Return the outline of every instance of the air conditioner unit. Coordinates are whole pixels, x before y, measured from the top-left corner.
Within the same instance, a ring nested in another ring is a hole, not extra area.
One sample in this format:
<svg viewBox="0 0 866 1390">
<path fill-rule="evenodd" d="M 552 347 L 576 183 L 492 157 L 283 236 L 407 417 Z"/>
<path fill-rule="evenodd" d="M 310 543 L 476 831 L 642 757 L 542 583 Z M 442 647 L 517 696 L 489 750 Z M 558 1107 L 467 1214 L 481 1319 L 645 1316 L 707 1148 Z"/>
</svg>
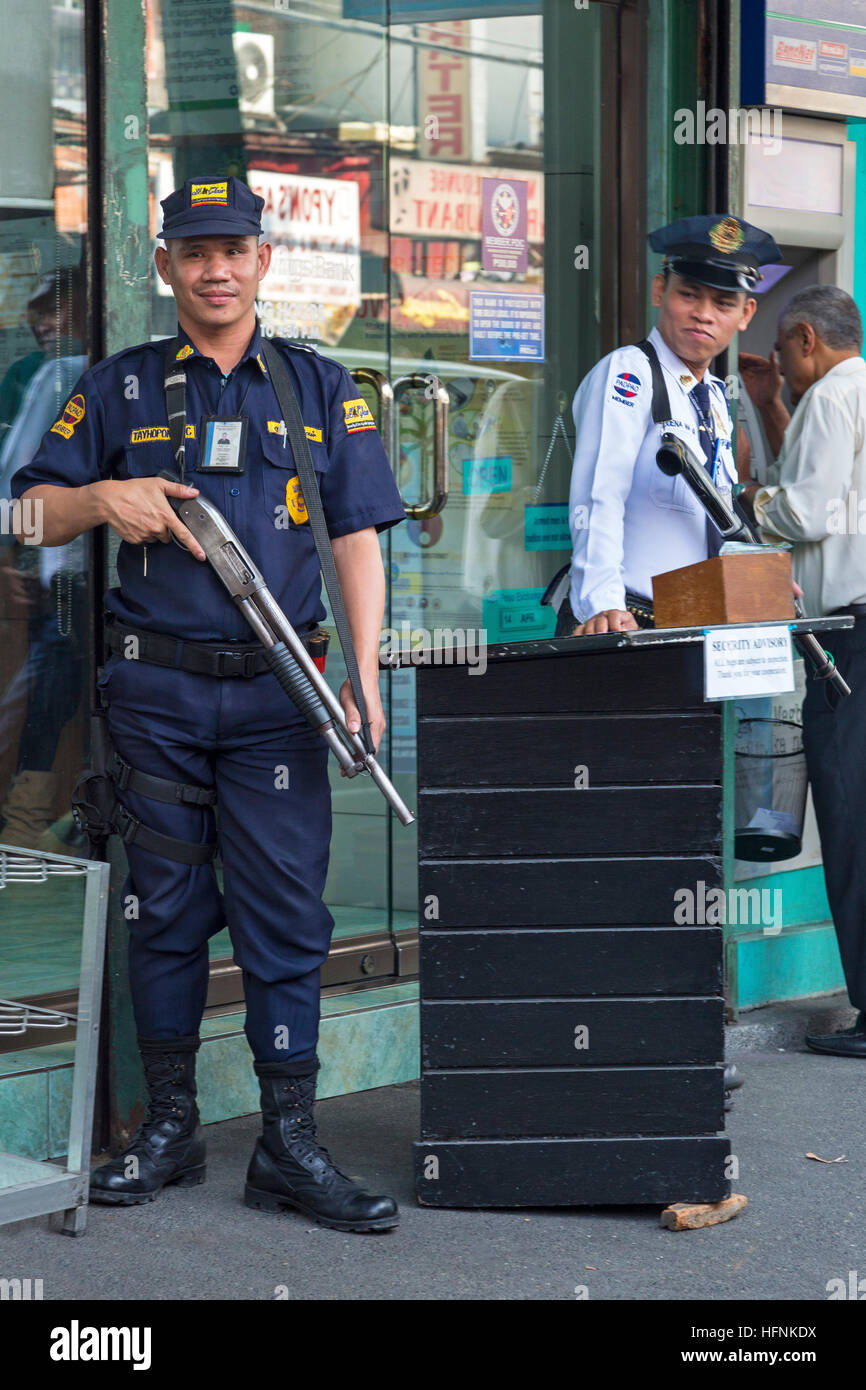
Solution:
<svg viewBox="0 0 866 1390">
<path fill-rule="evenodd" d="M 244 114 L 274 117 L 274 35 L 242 31 L 233 33 L 233 43 L 238 72 L 239 96 L 239 110 Z"/>
</svg>

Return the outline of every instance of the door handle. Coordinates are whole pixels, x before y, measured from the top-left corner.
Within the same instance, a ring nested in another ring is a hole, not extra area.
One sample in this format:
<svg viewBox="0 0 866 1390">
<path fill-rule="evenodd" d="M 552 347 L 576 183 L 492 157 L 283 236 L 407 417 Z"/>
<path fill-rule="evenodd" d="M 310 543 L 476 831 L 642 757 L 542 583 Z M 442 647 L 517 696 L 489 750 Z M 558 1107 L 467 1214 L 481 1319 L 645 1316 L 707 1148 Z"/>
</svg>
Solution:
<svg viewBox="0 0 866 1390">
<path fill-rule="evenodd" d="M 427 397 L 432 401 L 434 416 L 434 475 L 433 492 L 425 501 L 415 504 L 404 504 L 404 509 L 409 519 L 422 520 L 438 515 L 446 503 L 448 495 L 448 422 L 450 398 L 444 385 L 430 374 L 413 373 L 397 379 L 393 384 L 393 399 L 395 407 L 395 458 L 399 456 L 399 424 L 396 407 L 401 395 L 411 389 L 424 390 Z"/>
<path fill-rule="evenodd" d="M 389 462 L 393 471 L 397 457 L 396 422 L 394 406 L 394 390 L 387 376 L 382 372 L 372 368 L 360 367 L 351 371 L 350 375 L 357 384 L 371 386 L 376 393 L 379 403 L 379 430 Z"/>
</svg>

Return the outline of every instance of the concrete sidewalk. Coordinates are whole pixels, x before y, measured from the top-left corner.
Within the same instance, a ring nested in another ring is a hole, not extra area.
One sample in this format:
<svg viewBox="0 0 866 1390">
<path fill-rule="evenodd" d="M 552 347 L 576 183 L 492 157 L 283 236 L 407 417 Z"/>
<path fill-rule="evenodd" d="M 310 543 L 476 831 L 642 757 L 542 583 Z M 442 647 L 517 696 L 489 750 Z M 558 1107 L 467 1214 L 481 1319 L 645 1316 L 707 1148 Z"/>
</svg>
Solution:
<svg viewBox="0 0 866 1390">
<path fill-rule="evenodd" d="M 419 1094 L 417 1082 L 323 1101 L 318 1108 L 321 1138 L 347 1172 L 368 1179 L 373 1191 L 393 1191 L 402 1207 L 400 1229 L 381 1235 L 344 1234 L 308 1225 L 300 1215 L 257 1213 L 242 1206 L 243 1175 L 260 1123 L 257 1115 L 208 1126 L 209 1164 L 207 1184 L 195 1189 L 168 1188 L 153 1204 L 125 1210 L 90 1206 L 86 1235 L 73 1240 L 56 1232 L 57 1217 L 0 1227 L 0 1278 L 42 1278 L 45 1299 L 272 1300 L 283 1285 L 291 1300 L 574 1300 L 576 1286 L 585 1285 L 589 1299 L 826 1299 L 828 1280 L 866 1277 L 866 1062 L 811 1055 L 799 1043 L 795 1049 L 736 1050 L 737 1065 L 745 1080 L 727 1120 L 740 1175 L 733 1188 L 749 1197 L 748 1210 L 726 1226 L 674 1234 L 659 1228 L 659 1208 L 622 1208 L 465 1211 L 427 1210 L 416 1205 L 411 1178 L 411 1144 L 418 1131 Z M 845 1163 L 827 1164 L 805 1158 L 808 1150 L 830 1160 L 846 1154 Z M 811 1018 L 830 1018 L 830 1003 L 808 1010 Z"/>
</svg>

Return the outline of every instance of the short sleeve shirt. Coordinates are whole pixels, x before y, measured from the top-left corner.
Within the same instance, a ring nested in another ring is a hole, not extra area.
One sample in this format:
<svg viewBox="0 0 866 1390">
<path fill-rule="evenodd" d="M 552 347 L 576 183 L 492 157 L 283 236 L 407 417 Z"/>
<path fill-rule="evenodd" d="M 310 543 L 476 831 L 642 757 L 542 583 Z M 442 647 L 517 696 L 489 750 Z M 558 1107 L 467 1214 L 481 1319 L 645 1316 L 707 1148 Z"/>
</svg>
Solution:
<svg viewBox="0 0 866 1390">
<path fill-rule="evenodd" d="M 258 323 L 244 356 L 226 377 L 181 329 L 172 349 L 186 370 L 186 481 L 217 506 L 259 567 L 270 590 L 294 626 L 302 631 L 322 621 L 321 573 L 295 461 L 263 355 Z M 98 363 L 82 376 L 30 463 L 16 472 L 10 485 L 14 497 L 39 484 L 78 487 L 104 479 L 139 478 L 175 468 L 168 428 L 164 388 L 165 360 L 169 342 L 141 344 Z M 297 395 L 330 536 L 335 538 L 370 527 L 382 532 L 406 516 L 372 415 L 345 367 L 313 350 L 273 338 L 286 364 Z M 214 572 L 173 541 L 144 546 L 121 543 L 117 561 L 119 586 L 107 594 L 107 609 L 131 625 L 192 640 L 250 640 L 250 629 Z M 208 474 L 197 471 L 203 418 L 248 417 L 243 473 Z"/>
</svg>

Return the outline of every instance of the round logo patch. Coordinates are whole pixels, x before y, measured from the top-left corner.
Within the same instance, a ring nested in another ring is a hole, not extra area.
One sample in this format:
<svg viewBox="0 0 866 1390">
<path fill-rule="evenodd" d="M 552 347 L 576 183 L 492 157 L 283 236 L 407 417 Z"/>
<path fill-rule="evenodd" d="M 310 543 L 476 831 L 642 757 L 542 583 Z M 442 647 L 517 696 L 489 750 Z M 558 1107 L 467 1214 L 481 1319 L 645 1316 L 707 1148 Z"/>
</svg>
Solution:
<svg viewBox="0 0 866 1390">
<path fill-rule="evenodd" d="M 614 390 L 617 395 L 624 399 L 631 400 L 635 398 L 641 387 L 641 380 L 633 373 L 627 372 L 623 372 L 616 379 L 614 383 Z"/>
<path fill-rule="evenodd" d="M 729 254 L 739 250 L 745 240 L 744 235 L 740 222 L 734 217 L 723 219 L 709 230 L 708 236 L 713 246 L 721 252 Z"/>
<path fill-rule="evenodd" d="M 491 215 L 494 227 L 498 235 L 502 237 L 514 237 L 516 225 L 519 217 L 519 206 L 517 196 L 513 187 L 507 183 L 501 183 L 495 188 L 491 204 Z"/>
<path fill-rule="evenodd" d="M 309 520 L 306 504 L 301 489 L 298 476 L 294 476 L 286 483 L 286 505 L 292 520 L 299 526 Z"/>
</svg>

